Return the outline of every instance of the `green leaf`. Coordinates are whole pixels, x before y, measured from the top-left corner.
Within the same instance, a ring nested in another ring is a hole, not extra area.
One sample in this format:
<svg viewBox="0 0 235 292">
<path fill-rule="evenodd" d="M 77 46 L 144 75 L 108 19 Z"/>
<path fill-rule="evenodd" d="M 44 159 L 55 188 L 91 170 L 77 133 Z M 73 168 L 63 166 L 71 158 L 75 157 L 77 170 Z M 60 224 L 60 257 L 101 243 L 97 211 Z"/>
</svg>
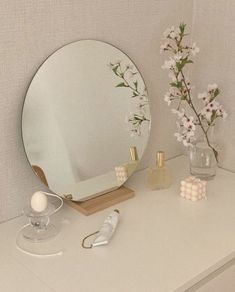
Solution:
<svg viewBox="0 0 235 292">
<path fill-rule="evenodd" d="M 117 71 L 118 67 L 118 65 L 112 68 L 112 69 L 115 74 L 118 75 Z"/>
<path fill-rule="evenodd" d="M 217 115 L 215 110 L 213 110 L 211 118 L 211 124 L 217 117 Z"/>
<path fill-rule="evenodd" d="M 218 96 L 220 92 L 218 88 L 214 91 L 214 97 Z"/>
<path fill-rule="evenodd" d="M 183 85 L 181 81 L 179 82 L 177 82 L 177 88 L 182 88 Z"/>
<path fill-rule="evenodd" d="M 177 83 L 173 82 L 172 82 L 169 84 L 173 87 L 177 87 Z"/>
<path fill-rule="evenodd" d="M 138 86 L 138 81 L 136 80 L 134 83 L 136 90 Z"/>
<path fill-rule="evenodd" d="M 181 34 L 184 34 L 185 29 L 186 25 L 185 23 L 180 23 L 179 27 Z"/>
<path fill-rule="evenodd" d="M 185 64 L 183 60 L 182 62 L 178 62 L 177 61 L 176 66 L 179 72 L 180 71 L 183 69 L 183 68 Z"/>
<path fill-rule="evenodd" d="M 133 96 L 131 97 L 135 97 L 138 96 L 138 95 L 134 90 L 133 92 Z"/>
<path fill-rule="evenodd" d="M 128 85 L 127 85 L 123 82 L 120 83 L 115 86 L 118 87 L 128 87 Z"/>
<path fill-rule="evenodd" d="M 188 59 L 188 57 L 184 58 L 180 61 L 178 62 L 176 62 L 176 66 L 179 72 L 180 71 L 181 71 L 185 65 L 189 63 L 193 63 L 193 61 Z"/>
<path fill-rule="evenodd" d="M 182 87 L 182 82 L 181 81 L 179 82 L 173 82 L 169 84 L 173 87 L 180 88 Z"/>
<path fill-rule="evenodd" d="M 187 64 L 188 63 L 193 63 L 193 61 L 192 60 L 188 60 L 184 62 Z"/>
</svg>

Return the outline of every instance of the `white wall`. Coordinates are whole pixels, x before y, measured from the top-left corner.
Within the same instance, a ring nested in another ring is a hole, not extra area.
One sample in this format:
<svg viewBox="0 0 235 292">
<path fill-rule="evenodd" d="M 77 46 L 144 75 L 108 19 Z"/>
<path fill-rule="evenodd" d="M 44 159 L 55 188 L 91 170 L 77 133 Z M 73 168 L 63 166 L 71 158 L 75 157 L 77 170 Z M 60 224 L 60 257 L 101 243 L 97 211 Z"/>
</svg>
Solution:
<svg viewBox="0 0 235 292">
<path fill-rule="evenodd" d="M 153 159 L 155 150 L 162 148 L 166 150 L 167 156 L 171 157 L 179 153 L 179 147 L 175 143 L 173 135 L 174 125 L 169 114 L 169 110 L 161 99 L 167 87 L 168 80 L 160 68 L 164 57 L 159 55 L 159 49 L 162 31 L 171 24 L 176 24 L 183 20 L 190 24 L 192 17 L 192 0 L 182 0 L 161 1 L 153 0 L 85 0 L 43 0 L 39 1 L 31 0 L 2 0 L 0 4 L 0 37 L 1 41 L 0 52 L 0 131 L 1 135 L 0 144 L 0 221 L 19 215 L 26 200 L 33 192 L 43 187 L 32 172 L 25 157 L 21 137 L 21 111 L 26 90 L 34 73 L 42 62 L 54 51 L 66 43 L 81 39 L 96 39 L 108 42 L 118 47 L 131 57 L 142 73 L 147 85 L 152 103 L 152 131 L 151 140 L 144 159 L 143 165 L 147 165 L 149 158 Z"/>
<path fill-rule="evenodd" d="M 196 57 L 196 61 L 193 67 L 192 78 L 196 85 L 196 90 L 200 92 L 205 91 L 207 84 L 216 82 L 219 86 L 221 90 L 219 101 L 223 104 L 229 115 L 225 123 L 219 122 L 217 129 L 217 140 L 221 148 L 220 162 L 221 166 L 233 171 L 235 171 L 235 152 L 234 148 L 235 140 L 235 96 L 234 92 L 235 72 L 235 1 L 231 0 L 194 0 L 193 7 L 193 37 L 200 48 L 200 54 Z"/>
</svg>

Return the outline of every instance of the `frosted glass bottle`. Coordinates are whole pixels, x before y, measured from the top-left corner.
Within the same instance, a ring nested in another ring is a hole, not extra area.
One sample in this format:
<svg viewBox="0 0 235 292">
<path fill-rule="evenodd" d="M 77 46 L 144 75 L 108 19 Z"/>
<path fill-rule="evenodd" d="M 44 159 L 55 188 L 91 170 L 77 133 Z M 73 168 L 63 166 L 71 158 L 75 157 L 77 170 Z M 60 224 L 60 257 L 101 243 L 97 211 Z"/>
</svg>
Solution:
<svg viewBox="0 0 235 292">
<path fill-rule="evenodd" d="M 147 180 L 147 185 L 151 190 L 160 189 L 166 189 L 170 187 L 171 183 L 171 172 L 169 168 L 165 165 L 165 155 L 163 151 L 159 151 L 157 152 L 156 163 L 156 168 L 150 168 L 148 169 Z"/>
</svg>

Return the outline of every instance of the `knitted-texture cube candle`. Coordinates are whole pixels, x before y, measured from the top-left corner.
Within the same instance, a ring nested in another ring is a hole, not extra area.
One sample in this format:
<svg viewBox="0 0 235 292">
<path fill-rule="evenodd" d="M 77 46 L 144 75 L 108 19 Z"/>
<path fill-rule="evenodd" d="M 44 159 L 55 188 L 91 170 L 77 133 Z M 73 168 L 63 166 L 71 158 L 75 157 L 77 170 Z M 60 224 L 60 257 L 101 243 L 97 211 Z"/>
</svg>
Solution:
<svg viewBox="0 0 235 292">
<path fill-rule="evenodd" d="M 196 201 L 206 198 L 206 181 L 201 180 L 193 176 L 191 176 L 181 181 L 180 194 L 180 196 L 189 200 Z"/>
<path fill-rule="evenodd" d="M 115 169 L 116 177 L 118 182 L 122 182 L 121 183 L 126 181 L 128 177 L 127 168 L 124 166 L 117 166 L 119 167 L 115 167 Z"/>
</svg>

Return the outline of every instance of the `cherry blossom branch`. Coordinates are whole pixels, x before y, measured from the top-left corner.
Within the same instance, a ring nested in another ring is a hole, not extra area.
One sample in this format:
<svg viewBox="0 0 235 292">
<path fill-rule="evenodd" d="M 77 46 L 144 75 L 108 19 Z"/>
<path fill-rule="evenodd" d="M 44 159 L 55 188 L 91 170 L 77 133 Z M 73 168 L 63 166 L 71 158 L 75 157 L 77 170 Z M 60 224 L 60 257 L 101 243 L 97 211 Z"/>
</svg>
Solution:
<svg viewBox="0 0 235 292">
<path fill-rule="evenodd" d="M 192 87 L 189 81 L 187 82 L 183 71 L 187 64 L 193 63 L 191 57 L 196 55 L 199 51 L 199 49 L 195 43 L 188 45 L 183 44 L 184 37 L 188 35 L 185 31 L 186 24 L 181 23 L 178 28 L 170 27 L 162 34 L 166 40 L 165 44 L 161 45 L 160 52 L 168 52 L 174 54 L 163 64 L 162 68 L 169 70 L 169 76 L 171 79 L 169 92 L 166 93 L 164 98 L 168 105 L 177 100 L 179 101 L 176 110 L 172 109 L 173 113 L 177 114 L 178 118 L 181 119 L 181 123 L 179 124 L 180 132 L 175 134 L 178 141 L 182 142 L 186 146 L 192 146 L 195 141 L 195 136 L 196 126 L 199 126 L 204 134 L 206 143 L 213 151 L 216 160 L 218 163 L 218 152 L 212 144 L 208 136 L 209 129 L 214 126 L 217 118 L 226 118 L 227 114 L 221 105 L 215 99 L 219 94 L 220 92 L 217 84 L 209 84 L 206 92 L 200 93 L 198 94 L 198 98 L 203 102 L 204 106 L 200 111 L 195 107 L 191 93 Z M 183 107 L 182 109 L 183 103 L 186 103 L 193 112 L 194 116 L 187 116 Z"/>
<path fill-rule="evenodd" d="M 208 132 L 211 126 L 208 126 L 207 130 L 206 131 L 202 123 L 200 116 L 197 111 L 192 101 L 191 94 L 189 89 L 185 80 L 185 77 L 183 72 L 181 69 L 181 72 L 180 72 L 183 78 L 182 80 L 184 84 L 188 94 L 189 100 L 187 100 L 187 101 L 189 105 L 192 109 L 196 116 L 199 124 L 198 124 L 201 128 L 203 132 L 206 139 L 207 144 L 212 150 L 215 156 L 215 158 L 218 164 L 218 152 L 211 144 L 208 137 Z"/>
</svg>

